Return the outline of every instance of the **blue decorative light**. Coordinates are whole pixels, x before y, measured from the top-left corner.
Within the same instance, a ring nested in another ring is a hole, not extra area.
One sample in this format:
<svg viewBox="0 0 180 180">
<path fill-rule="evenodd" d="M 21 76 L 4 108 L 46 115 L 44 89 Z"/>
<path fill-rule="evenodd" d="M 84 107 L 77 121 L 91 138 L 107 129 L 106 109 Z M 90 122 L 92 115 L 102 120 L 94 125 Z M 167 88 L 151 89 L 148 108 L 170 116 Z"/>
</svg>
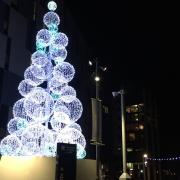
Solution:
<svg viewBox="0 0 180 180">
<path fill-rule="evenodd" d="M 40 30 L 37 34 L 36 39 L 36 41 L 39 46 L 46 47 L 50 44 L 51 38 L 50 32 L 46 29 L 44 29 Z"/>
<path fill-rule="evenodd" d="M 21 81 L 18 87 L 19 93 L 23 96 L 27 96 L 33 89 L 36 85 L 35 82 L 33 86 L 31 80 L 27 79 L 26 79 L 22 81 Z"/>
<path fill-rule="evenodd" d="M 25 110 L 28 116 L 32 118 L 33 119 L 37 120 L 39 122 L 43 122 L 51 116 L 53 112 L 54 102 L 54 101 L 50 94 L 44 91 L 44 89 L 36 89 L 36 87 L 26 99 L 24 103 Z"/>
<path fill-rule="evenodd" d="M 58 15 L 54 12 L 49 12 L 45 14 L 43 20 L 44 24 L 49 28 L 49 30 L 53 31 L 51 30 L 56 30 L 58 25 L 60 24 L 60 19 Z"/>
<path fill-rule="evenodd" d="M 24 78 L 31 81 L 29 81 L 34 87 L 34 84 L 39 85 L 43 83 L 45 81 L 42 79 L 40 79 L 35 76 L 41 76 L 39 75 L 44 73 L 39 69 L 38 68 L 37 66 L 33 65 L 32 65 L 30 66 L 26 69 L 24 73 Z"/>
<path fill-rule="evenodd" d="M 21 136 L 22 133 L 28 125 L 28 121 L 26 119 L 18 118 L 20 117 L 16 117 L 12 119 L 8 122 L 8 132 L 11 134 L 15 134 L 17 136 Z"/>
<path fill-rule="evenodd" d="M 50 56 L 52 60 L 55 60 L 53 61 L 57 64 L 62 62 L 66 59 L 67 55 L 67 52 L 65 48 L 61 48 L 61 49 L 50 47 Z"/>
<path fill-rule="evenodd" d="M 53 45 L 58 48 L 62 48 L 67 46 L 68 44 L 68 36 L 67 38 L 66 34 L 62 33 L 56 33 L 53 38 Z"/>
<path fill-rule="evenodd" d="M 67 103 L 69 103 L 76 99 L 76 92 L 74 88 L 70 86 L 66 86 L 62 88 L 61 91 L 60 96 L 61 94 L 61 100 Z"/>
<path fill-rule="evenodd" d="M 5 137 L 1 142 L 1 154 L 4 155 L 11 155 L 13 156 L 18 155 L 18 154 L 21 149 L 22 144 L 21 143 L 18 137 L 14 135 L 9 135 Z"/>
</svg>

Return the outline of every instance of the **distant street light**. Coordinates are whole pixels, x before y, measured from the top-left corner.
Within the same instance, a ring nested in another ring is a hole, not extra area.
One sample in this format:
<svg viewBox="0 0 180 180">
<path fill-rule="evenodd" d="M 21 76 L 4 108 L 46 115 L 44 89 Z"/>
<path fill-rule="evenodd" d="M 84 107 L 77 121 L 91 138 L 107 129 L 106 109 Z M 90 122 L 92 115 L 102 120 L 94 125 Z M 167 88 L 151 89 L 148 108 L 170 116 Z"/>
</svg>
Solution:
<svg viewBox="0 0 180 180">
<path fill-rule="evenodd" d="M 95 81 L 100 81 L 100 77 L 99 76 L 95 76 Z"/>
<path fill-rule="evenodd" d="M 143 157 L 146 158 L 149 156 L 146 154 L 144 154 Z"/>
<path fill-rule="evenodd" d="M 146 172 L 147 165 L 147 161 L 148 155 L 147 154 L 143 154 L 143 170 L 144 176 L 144 180 L 147 180 L 147 170 Z"/>
<path fill-rule="evenodd" d="M 92 61 L 89 61 L 89 65 L 92 66 L 93 65 Z"/>
<path fill-rule="evenodd" d="M 120 94 L 121 96 L 121 113 L 122 129 L 122 148 L 123 164 L 123 173 L 119 178 L 119 180 L 122 180 L 131 179 L 131 178 L 127 172 L 127 168 L 126 153 L 126 138 L 125 134 L 126 136 L 125 127 L 125 117 L 124 108 L 125 110 L 124 103 L 124 94 L 125 94 L 123 89 L 117 92 L 112 92 L 113 97 L 115 97 Z"/>
</svg>

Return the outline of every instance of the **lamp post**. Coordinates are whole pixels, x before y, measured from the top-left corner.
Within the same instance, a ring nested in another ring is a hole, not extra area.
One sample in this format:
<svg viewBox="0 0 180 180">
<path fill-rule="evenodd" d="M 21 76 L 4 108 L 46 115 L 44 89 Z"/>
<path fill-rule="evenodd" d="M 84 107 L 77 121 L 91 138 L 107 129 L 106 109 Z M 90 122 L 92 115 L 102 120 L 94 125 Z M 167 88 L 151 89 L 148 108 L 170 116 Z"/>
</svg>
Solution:
<svg viewBox="0 0 180 180">
<path fill-rule="evenodd" d="M 144 180 L 147 180 L 146 176 L 147 177 L 146 173 L 147 161 L 148 156 L 149 155 L 145 154 L 143 156 L 143 168 Z"/>
<path fill-rule="evenodd" d="M 126 140 L 125 125 L 125 115 L 124 108 L 125 110 L 124 103 L 124 94 L 125 94 L 123 89 L 117 92 L 112 92 L 113 96 L 115 97 L 120 94 L 121 96 L 121 115 L 122 131 L 122 151 L 123 167 L 123 172 L 121 176 L 120 175 L 119 180 L 122 180 L 131 179 L 131 178 L 127 172 L 127 168 L 126 165 L 127 167 L 126 163 L 127 165 L 126 156 Z"/>
<path fill-rule="evenodd" d="M 96 146 L 96 180 L 101 180 L 100 169 L 100 146 L 104 144 L 102 144 L 101 133 L 101 117 L 102 119 L 101 110 L 101 101 L 99 97 L 99 88 L 101 77 L 100 79 L 99 73 L 99 69 L 106 71 L 107 69 L 107 67 L 105 67 L 99 66 L 99 64 L 97 58 L 96 58 L 94 62 L 90 61 L 89 60 L 89 64 L 91 67 L 94 63 L 95 65 L 95 76 L 94 76 L 96 91 L 96 99 L 92 99 L 92 107 L 94 110 L 94 115 L 93 113 L 94 121 L 93 119 L 95 129 L 92 131 L 96 131 L 93 133 L 93 137 L 91 141 L 92 142 L 91 144 Z"/>
</svg>

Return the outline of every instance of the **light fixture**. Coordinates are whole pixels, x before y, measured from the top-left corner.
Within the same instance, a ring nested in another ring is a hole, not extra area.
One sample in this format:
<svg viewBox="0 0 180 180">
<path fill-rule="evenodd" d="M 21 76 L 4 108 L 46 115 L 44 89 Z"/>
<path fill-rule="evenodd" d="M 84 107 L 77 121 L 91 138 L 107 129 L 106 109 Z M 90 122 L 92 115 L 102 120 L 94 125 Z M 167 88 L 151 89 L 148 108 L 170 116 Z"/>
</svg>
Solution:
<svg viewBox="0 0 180 180">
<path fill-rule="evenodd" d="M 146 158 L 149 156 L 146 154 L 144 154 L 143 157 Z"/>
<path fill-rule="evenodd" d="M 107 67 L 99 67 L 104 71 L 108 70 L 107 69 Z"/>
<path fill-rule="evenodd" d="M 100 77 L 99 76 L 95 76 L 95 80 L 96 82 L 100 81 Z"/>
<path fill-rule="evenodd" d="M 92 66 L 93 65 L 92 61 L 89 61 L 89 65 Z"/>
</svg>

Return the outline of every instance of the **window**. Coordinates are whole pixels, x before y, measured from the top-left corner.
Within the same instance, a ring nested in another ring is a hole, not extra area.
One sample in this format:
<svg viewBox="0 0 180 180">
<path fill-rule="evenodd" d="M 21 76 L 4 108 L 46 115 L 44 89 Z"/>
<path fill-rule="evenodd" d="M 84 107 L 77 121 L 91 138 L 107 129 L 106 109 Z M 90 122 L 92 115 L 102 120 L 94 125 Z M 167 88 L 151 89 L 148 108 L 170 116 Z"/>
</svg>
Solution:
<svg viewBox="0 0 180 180">
<path fill-rule="evenodd" d="M 136 138 L 135 133 L 130 133 L 128 134 L 129 140 L 130 141 L 135 141 Z"/>
</svg>

